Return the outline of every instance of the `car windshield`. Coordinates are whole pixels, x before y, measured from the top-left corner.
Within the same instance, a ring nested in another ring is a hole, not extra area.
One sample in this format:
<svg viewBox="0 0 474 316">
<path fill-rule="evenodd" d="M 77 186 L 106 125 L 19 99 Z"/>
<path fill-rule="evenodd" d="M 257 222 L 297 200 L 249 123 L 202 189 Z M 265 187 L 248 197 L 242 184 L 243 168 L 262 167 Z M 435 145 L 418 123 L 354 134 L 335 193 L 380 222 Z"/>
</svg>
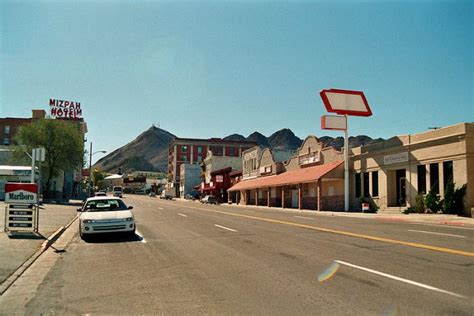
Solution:
<svg viewBox="0 0 474 316">
<path fill-rule="evenodd" d="M 113 199 L 105 199 L 103 200 L 95 200 L 87 202 L 85 206 L 85 210 L 91 212 L 113 211 L 117 211 L 126 210 L 128 209 L 126 205 L 121 200 Z"/>
</svg>

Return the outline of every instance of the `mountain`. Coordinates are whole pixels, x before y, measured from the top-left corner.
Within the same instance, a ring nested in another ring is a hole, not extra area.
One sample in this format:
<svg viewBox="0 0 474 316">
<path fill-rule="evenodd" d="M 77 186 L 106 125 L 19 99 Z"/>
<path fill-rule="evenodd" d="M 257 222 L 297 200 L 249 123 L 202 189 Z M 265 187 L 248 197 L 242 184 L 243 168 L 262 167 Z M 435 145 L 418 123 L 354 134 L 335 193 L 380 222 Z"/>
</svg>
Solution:
<svg viewBox="0 0 474 316">
<path fill-rule="evenodd" d="M 268 138 L 268 142 L 271 148 L 284 149 L 294 150 L 298 149 L 301 145 L 302 144 L 302 140 L 300 138 L 296 137 L 294 133 L 289 129 L 285 128 L 276 132 L 269 137 Z"/>
<path fill-rule="evenodd" d="M 239 134 L 233 134 L 228 136 L 224 138 L 223 139 L 223 140 L 230 141 L 245 141 L 246 139 L 245 137 Z"/>
<path fill-rule="evenodd" d="M 168 148 L 171 141 L 176 136 L 162 129 L 153 126 L 138 136 L 135 140 L 116 150 L 99 160 L 94 166 L 110 173 L 116 173 L 120 166 L 125 173 L 137 170 L 146 171 L 166 172 L 168 160 Z"/>
<path fill-rule="evenodd" d="M 153 126 L 141 134 L 134 140 L 109 154 L 98 161 L 94 166 L 110 173 L 117 173 L 119 166 L 123 173 L 127 173 L 138 170 L 143 171 L 167 172 L 168 156 L 168 148 L 170 143 L 176 136 L 162 129 Z M 286 128 L 278 131 L 267 137 L 257 131 L 251 134 L 246 138 L 239 134 L 233 134 L 224 138 L 224 140 L 242 141 L 247 140 L 255 142 L 261 146 L 266 147 L 288 150 L 297 150 L 301 145 L 303 140 L 297 137 L 290 129 Z M 360 135 L 349 138 L 350 147 L 356 147 L 373 143 L 384 139 L 372 139 L 370 136 Z M 344 142 L 343 137 L 335 137 L 323 136 L 318 139 L 327 147 L 330 146 L 340 150 L 343 146 Z"/>
<path fill-rule="evenodd" d="M 252 141 L 264 147 L 270 147 L 267 137 L 256 131 L 254 133 L 250 134 L 247 138 L 248 141 Z"/>
</svg>

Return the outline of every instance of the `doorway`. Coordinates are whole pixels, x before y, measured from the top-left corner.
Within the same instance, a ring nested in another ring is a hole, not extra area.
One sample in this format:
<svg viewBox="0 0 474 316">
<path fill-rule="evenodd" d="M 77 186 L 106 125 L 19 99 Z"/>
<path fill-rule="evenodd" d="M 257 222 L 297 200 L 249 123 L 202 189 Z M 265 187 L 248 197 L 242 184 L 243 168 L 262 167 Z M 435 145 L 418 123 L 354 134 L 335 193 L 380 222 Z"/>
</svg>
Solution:
<svg viewBox="0 0 474 316">
<path fill-rule="evenodd" d="M 406 206 L 406 170 L 404 169 L 398 169 L 400 170 L 396 170 L 396 195 L 397 201 L 396 199 L 397 206 Z"/>
<path fill-rule="evenodd" d="M 299 195 L 298 197 L 298 190 L 294 190 L 290 191 L 292 192 L 292 208 L 298 208 L 298 201 L 299 203 L 298 199 Z"/>
</svg>

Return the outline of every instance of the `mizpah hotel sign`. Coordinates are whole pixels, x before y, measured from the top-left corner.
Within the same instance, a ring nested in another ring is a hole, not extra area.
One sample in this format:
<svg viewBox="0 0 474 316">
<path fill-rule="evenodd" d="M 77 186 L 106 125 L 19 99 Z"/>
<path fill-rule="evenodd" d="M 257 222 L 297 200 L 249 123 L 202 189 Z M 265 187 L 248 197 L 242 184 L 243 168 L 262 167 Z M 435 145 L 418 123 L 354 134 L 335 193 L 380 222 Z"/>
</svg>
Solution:
<svg viewBox="0 0 474 316">
<path fill-rule="evenodd" d="M 79 102 L 60 100 L 54 99 L 50 99 L 49 101 L 51 117 L 55 118 L 70 119 L 82 119 L 82 111 L 81 106 Z"/>
</svg>

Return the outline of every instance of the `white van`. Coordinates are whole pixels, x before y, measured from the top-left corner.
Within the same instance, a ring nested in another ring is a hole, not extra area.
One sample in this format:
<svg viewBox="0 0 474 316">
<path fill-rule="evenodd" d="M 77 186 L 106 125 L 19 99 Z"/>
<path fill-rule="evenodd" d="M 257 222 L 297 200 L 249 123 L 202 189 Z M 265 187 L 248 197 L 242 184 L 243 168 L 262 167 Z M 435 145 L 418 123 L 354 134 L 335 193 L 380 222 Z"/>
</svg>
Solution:
<svg viewBox="0 0 474 316">
<path fill-rule="evenodd" d="M 122 198 L 123 190 L 124 189 L 120 186 L 114 186 L 113 189 L 113 195 L 114 197 L 118 197 Z"/>
</svg>

